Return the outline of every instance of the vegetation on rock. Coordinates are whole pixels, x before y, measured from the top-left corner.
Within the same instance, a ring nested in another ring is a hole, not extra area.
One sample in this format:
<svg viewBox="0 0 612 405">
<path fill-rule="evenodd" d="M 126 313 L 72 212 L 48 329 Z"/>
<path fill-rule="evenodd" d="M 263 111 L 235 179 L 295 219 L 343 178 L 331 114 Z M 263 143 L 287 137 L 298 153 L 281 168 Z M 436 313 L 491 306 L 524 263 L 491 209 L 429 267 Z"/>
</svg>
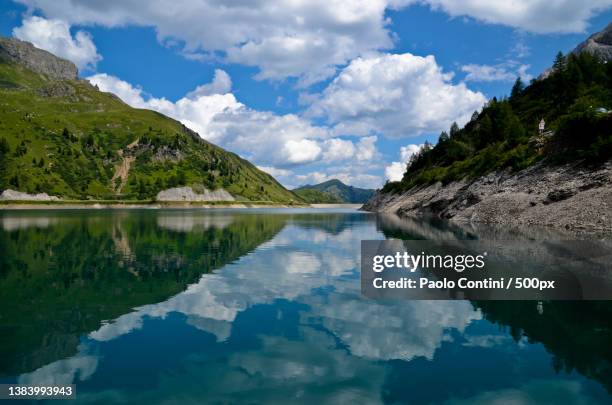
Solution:
<svg viewBox="0 0 612 405">
<path fill-rule="evenodd" d="M 381 192 L 400 192 L 416 186 L 440 182 L 444 184 L 466 178 L 473 178 L 499 169 L 522 170 L 543 159 L 549 164 L 559 164 L 582 160 L 585 164 L 596 165 L 612 157 L 612 64 L 585 52 L 564 57 L 561 53 L 557 56 L 551 72 L 546 78 L 532 81 L 526 88 L 519 78 L 514 85 L 510 97 L 498 101 L 495 97 L 487 103 L 480 113 L 475 112 L 470 121 L 461 129 L 454 123 L 449 133 L 443 132 L 435 146 L 427 144 L 408 163 L 406 172 L 400 182 L 387 183 Z M 539 122 L 543 119 L 547 125 L 544 131 L 539 131 Z"/>
</svg>

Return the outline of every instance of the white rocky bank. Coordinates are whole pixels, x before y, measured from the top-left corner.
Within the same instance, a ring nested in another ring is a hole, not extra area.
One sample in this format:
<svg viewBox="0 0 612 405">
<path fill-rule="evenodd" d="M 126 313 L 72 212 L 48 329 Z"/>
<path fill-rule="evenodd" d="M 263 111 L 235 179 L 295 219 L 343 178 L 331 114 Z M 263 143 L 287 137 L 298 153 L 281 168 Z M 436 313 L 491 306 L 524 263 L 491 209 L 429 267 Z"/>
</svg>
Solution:
<svg viewBox="0 0 612 405">
<path fill-rule="evenodd" d="M 60 198 L 54 196 L 50 196 L 46 193 L 31 194 L 10 189 L 5 189 L 0 195 L 0 200 L 11 201 L 60 201 Z"/>
<path fill-rule="evenodd" d="M 465 222 L 516 225 L 541 225 L 580 230 L 612 231 L 612 160 L 597 169 L 590 169 L 575 165 L 567 165 L 559 167 L 549 167 L 539 164 L 516 173 L 505 171 L 496 172 L 476 179 L 455 182 L 445 185 L 438 183 L 433 185 L 417 187 L 400 194 L 377 194 L 363 206 L 363 210 L 397 214 L 401 216 L 422 216 L 431 215 L 457 222 Z"/>
<path fill-rule="evenodd" d="M 158 201 L 176 202 L 177 201 L 235 201 L 234 197 L 228 192 L 222 188 L 212 191 L 205 188 L 201 193 L 197 193 L 190 187 L 175 187 L 177 188 L 172 188 L 161 191 L 157 194 L 156 199 Z"/>
</svg>

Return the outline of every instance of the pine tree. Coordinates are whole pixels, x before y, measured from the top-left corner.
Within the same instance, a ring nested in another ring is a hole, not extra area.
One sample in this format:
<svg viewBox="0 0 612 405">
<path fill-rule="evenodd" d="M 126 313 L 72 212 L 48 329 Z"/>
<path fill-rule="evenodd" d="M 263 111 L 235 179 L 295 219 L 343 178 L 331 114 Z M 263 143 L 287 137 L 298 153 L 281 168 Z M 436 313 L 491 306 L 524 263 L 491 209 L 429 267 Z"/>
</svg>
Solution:
<svg viewBox="0 0 612 405">
<path fill-rule="evenodd" d="M 524 90 L 525 86 L 520 77 L 519 75 L 516 80 L 511 90 L 511 99 L 516 99 L 516 97 L 520 96 Z"/>
<path fill-rule="evenodd" d="M 566 58 L 561 51 L 559 51 L 556 56 L 553 65 L 553 71 L 556 73 L 560 72 L 564 70 L 566 66 Z"/>
<path fill-rule="evenodd" d="M 451 138 L 457 135 L 460 129 L 459 128 L 458 124 L 455 122 L 453 122 L 450 128 L 450 136 Z"/>
</svg>

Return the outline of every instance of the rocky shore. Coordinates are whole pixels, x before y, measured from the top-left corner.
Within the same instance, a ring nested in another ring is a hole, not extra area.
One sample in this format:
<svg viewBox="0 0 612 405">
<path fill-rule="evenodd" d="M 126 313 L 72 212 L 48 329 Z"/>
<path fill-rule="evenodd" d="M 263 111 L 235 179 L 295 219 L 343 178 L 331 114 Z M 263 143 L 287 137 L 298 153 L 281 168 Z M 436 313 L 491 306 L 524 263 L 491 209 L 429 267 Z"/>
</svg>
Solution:
<svg viewBox="0 0 612 405">
<path fill-rule="evenodd" d="M 445 185 L 438 183 L 433 185 L 416 187 L 403 193 L 395 194 L 377 194 L 362 207 L 362 210 L 395 214 L 401 217 L 420 216 L 433 216 L 459 223 L 482 223 L 519 226 L 531 225 L 555 227 L 576 230 L 603 231 L 612 231 L 612 160 L 597 168 L 587 168 L 578 164 L 550 167 L 541 163 L 519 172 L 500 171 L 475 179 L 455 182 Z"/>
</svg>

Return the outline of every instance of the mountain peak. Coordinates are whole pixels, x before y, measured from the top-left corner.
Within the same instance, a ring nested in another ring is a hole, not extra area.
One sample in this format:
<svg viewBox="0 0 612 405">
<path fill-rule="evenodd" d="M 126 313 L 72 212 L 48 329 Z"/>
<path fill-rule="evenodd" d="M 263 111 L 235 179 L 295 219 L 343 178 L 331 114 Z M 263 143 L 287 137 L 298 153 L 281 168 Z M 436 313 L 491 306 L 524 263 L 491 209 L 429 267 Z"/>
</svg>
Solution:
<svg viewBox="0 0 612 405">
<path fill-rule="evenodd" d="M 320 202 L 329 202 L 327 201 L 310 201 L 309 198 L 312 197 L 312 191 L 320 192 L 325 194 L 340 202 L 351 203 L 362 203 L 366 201 L 374 194 L 375 190 L 358 188 L 347 185 L 338 179 L 331 179 L 319 184 L 302 186 L 293 190 L 305 200 L 313 203 Z M 314 196 L 318 198 L 321 196 Z"/>
<path fill-rule="evenodd" d="M 612 60 L 612 23 L 610 23 L 603 30 L 591 35 L 588 39 L 577 46 L 571 53 L 577 54 L 582 52 L 586 52 L 605 60 Z"/>
<path fill-rule="evenodd" d="M 0 58 L 23 66 L 35 72 L 57 80 L 74 80 L 78 78 L 78 69 L 72 62 L 58 57 L 44 50 L 37 48 L 31 43 L 14 38 L 0 37 Z"/>
<path fill-rule="evenodd" d="M 319 186 L 326 185 L 335 185 L 342 186 L 351 187 L 342 182 L 341 180 L 337 179 L 331 179 L 329 180 L 328 180 L 319 184 Z"/>
</svg>

